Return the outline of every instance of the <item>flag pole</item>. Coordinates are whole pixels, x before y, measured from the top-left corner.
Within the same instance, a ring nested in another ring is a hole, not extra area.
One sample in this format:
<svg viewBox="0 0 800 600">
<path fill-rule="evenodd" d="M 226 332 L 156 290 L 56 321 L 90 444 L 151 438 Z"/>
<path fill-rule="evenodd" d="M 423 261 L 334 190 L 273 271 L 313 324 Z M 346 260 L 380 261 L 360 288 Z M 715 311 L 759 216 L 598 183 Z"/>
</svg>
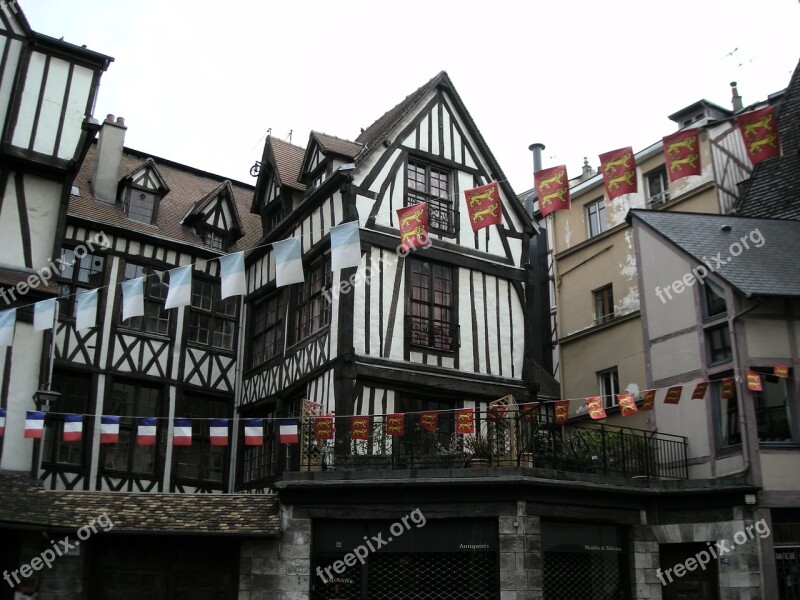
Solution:
<svg viewBox="0 0 800 600">
<path fill-rule="evenodd" d="M 245 293 L 240 296 L 238 327 L 238 342 L 234 384 L 234 401 L 231 440 L 231 450 L 229 467 L 228 486 L 228 493 L 233 493 L 235 488 L 237 456 L 239 437 L 239 411 L 242 389 L 242 362 L 244 358 L 244 338 L 243 334 L 244 314 L 244 303 Z"/>
</svg>

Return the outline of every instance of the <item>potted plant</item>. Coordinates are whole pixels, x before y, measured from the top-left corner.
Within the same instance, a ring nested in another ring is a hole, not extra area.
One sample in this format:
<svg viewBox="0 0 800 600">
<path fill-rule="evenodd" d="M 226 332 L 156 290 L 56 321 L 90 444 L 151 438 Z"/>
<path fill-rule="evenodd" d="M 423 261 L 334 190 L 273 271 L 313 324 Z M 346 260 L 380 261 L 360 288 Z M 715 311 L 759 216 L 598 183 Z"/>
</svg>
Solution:
<svg viewBox="0 0 800 600">
<path fill-rule="evenodd" d="M 484 468 L 488 466 L 492 456 L 491 445 L 487 437 L 467 437 L 464 442 L 465 448 L 470 455 L 469 463 L 472 468 Z"/>
</svg>

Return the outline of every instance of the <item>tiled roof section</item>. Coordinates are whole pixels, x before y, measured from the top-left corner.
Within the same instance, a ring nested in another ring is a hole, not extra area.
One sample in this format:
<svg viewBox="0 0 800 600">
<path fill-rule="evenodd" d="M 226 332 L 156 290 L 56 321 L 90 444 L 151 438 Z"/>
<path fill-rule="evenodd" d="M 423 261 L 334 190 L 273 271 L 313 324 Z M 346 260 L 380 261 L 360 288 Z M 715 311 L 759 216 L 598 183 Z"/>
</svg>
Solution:
<svg viewBox="0 0 800 600">
<path fill-rule="evenodd" d="M 795 260 L 800 254 L 800 222 L 794 220 L 751 218 L 732 216 L 645 210 L 631 210 L 629 217 L 638 218 L 664 237 L 702 263 L 705 258 L 712 267 L 715 273 L 747 297 L 760 296 L 800 296 L 800 261 Z M 730 251 L 734 243 L 741 244 L 744 237 L 747 241 L 748 249 L 743 249 L 737 257 Z M 718 260 L 723 261 L 723 265 L 717 269 Z"/>
<path fill-rule="evenodd" d="M 745 216 L 790 219 L 800 220 L 800 61 L 797 66 L 778 110 L 779 131 L 782 149 L 782 156 L 766 160 L 756 165 L 746 189 L 736 208 L 737 214 Z"/>
<path fill-rule="evenodd" d="M 157 223 L 153 225 L 143 223 L 127 218 L 120 202 L 113 205 L 93 199 L 90 180 L 91 180 L 97 144 L 93 143 L 89 150 L 74 183 L 80 190 L 80 196 L 70 196 L 69 214 L 86 218 L 96 222 L 98 226 L 109 225 L 203 248 L 202 239 L 195 233 L 193 227 L 179 223 L 195 203 L 200 201 L 219 186 L 223 178 L 202 172 L 168 161 L 153 157 L 153 162 L 170 190 L 159 202 Z M 235 183 L 232 190 L 245 234 L 230 251 L 240 250 L 256 245 L 261 235 L 260 217 L 248 213 L 253 194 L 253 187 Z M 119 170 L 121 180 L 142 166 L 148 156 L 142 152 L 125 148 Z"/>
<path fill-rule="evenodd" d="M 445 71 L 442 71 L 407 97 L 393 108 L 388 111 L 368 127 L 356 138 L 356 142 L 363 144 L 370 148 L 381 141 L 406 114 L 408 114 L 425 95 L 430 90 L 436 86 L 443 79 L 448 77 Z"/>
<path fill-rule="evenodd" d="M 304 192 L 307 187 L 298 181 L 305 153 L 305 149 L 275 138 L 269 137 L 269 143 L 271 146 L 275 164 L 277 168 L 281 184 L 297 190 Z"/>
<path fill-rule="evenodd" d="M 363 148 L 363 144 L 350 141 L 316 131 L 312 131 L 312 135 L 317 141 L 324 152 L 332 152 L 352 159 L 356 157 Z"/>
<path fill-rule="evenodd" d="M 43 489 L 40 483 L 24 475 L 2 474 L 0 478 L 0 527 L 29 526 L 45 528 L 78 529 L 105 513 L 113 524 L 114 533 L 155 533 L 277 537 L 280 531 L 280 509 L 277 497 L 273 495 L 227 494 L 183 494 L 73 491 L 52 491 Z"/>
<path fill-rule="evenodd" d="M 0 287 L 12 287 L 21 282 L 26 282 L 29 276 L 36 274 L 31 271 L 22 271 L 0 267 Z M 57 283 L 50 281 L 47 286 L 37 286 L 36 291 L 44 294 L 57 295 L 59 292 L 59 287 Z M 0 310 L 6 307 L 4 304 L 0 304 Z"/>
</svg>

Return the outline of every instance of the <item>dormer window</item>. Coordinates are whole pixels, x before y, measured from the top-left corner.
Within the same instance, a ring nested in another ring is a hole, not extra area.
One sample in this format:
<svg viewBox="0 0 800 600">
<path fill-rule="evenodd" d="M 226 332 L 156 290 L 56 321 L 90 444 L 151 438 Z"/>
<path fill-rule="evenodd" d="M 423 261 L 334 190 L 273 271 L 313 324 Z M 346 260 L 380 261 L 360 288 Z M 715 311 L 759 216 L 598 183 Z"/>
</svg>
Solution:
<svg viewBox="0 0 800 600">
<path fill-rule="evenodd" d="M 144 223 L 151 224 L 154 222 L 155 209 L 156 205 L 156 198 L 155 194 L 132 188 L 128 189 L 127 214 L 128 218 Z"/>
<path fill-rule="evenodd" d="M 225 241 L 223 236 L 217 232 L 207 230 L 202 232 L 203 246 L 214 250 L 225 251 Z"/>
<path fill-rule="evenodd" d="M 312 181 L 312 189 L 316 189 L 325 181 L 326 177 L 326 172 L 323 170 L 314 177 Z"/>
</svg>

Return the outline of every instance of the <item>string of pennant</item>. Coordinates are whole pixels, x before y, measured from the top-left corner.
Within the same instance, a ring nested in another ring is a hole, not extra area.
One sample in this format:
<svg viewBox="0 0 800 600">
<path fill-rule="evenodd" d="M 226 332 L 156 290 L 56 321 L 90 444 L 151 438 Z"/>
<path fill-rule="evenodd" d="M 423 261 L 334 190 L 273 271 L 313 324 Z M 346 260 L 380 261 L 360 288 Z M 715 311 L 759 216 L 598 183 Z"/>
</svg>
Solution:
<svg viewBox="0 0 800 600">
<path fill-rule="evenodd" d="M 370 418 L 383 417 L 387 435 L 405 435 L 406 416 L 417 416 L 420 429 L 435 432 L 440 415 L 454 414 L 457 434 L 475 434 L 475 411 L 473 407 L 401 412 L 385 414 L 333 415 L 310 415 L 315 440 L 331 439 L 335 431 L 334 419 L 350 419 L 351 440 L 369 439 Z M 137 425 L 137 445 L 152 445 L 156 443 L 158 420 L 170 420 L 170 417 L 124 417 L 107 415 L 62 413 L 25 410 L 24 438 L 40 439 L 43 433 L 46 416 L 59 416 L 63 422 L 62 438 L 64 442 L 81 441 L 84 418 L 100 418 L 100 443 L 118 443 L 120 420 L 130 420 Z M 597 420 L 607 418 L 601 395 L 582 398 L 524 403 L 517 406 L 517 415 L 523 420 L 531 420 L 540 415 L 541 405 L 554 404 L 553 423 L 557 425 L 567 424 L 569 417 L 569 405 L 572 400 L 584 400 L 590 418 Z M 208 421 L 210 438 L 213 445 L 227 445 L 229 418 L 173 418 L 173 445 L 191 445 L 192 433 L 192 421 Z M 683 384 L 664 388 L 655 388 L 641 392 L 639 408 L 632 393 L 615 394 L 622 417 L 653 410 L 657 391 L 667 389 L 663 404 L 678 404 L 683 394 Z M 264 417 L 243 419 L 245 445 L 263 445 L 264 422 L 278 422 L 280 443 L 296 443 L 285 441 L 290 437 L 297 437 L 299 418 Z M 485 419 L 489 422 L 501 420 L 509 410 L 508 406 L 497 401 L 489 404 L 485 411 Z M 743 370 L 748 391 L 763 392 L 762 372 Z M 735 376 L 720 379 L 720 399 L 733 399 L 735 395 Z M 692 400 L 703 400 L 711 381 L 703 381 L 695 384 L 691 396 Z M 778 363 L 773 366 L 772 377 L 790 380 L 788 365 Z M 0 437 L 4 436 L 7 410 L 0 408 Z M 320 404 L 309 404 L 321 410 Z"/>
</svg>

